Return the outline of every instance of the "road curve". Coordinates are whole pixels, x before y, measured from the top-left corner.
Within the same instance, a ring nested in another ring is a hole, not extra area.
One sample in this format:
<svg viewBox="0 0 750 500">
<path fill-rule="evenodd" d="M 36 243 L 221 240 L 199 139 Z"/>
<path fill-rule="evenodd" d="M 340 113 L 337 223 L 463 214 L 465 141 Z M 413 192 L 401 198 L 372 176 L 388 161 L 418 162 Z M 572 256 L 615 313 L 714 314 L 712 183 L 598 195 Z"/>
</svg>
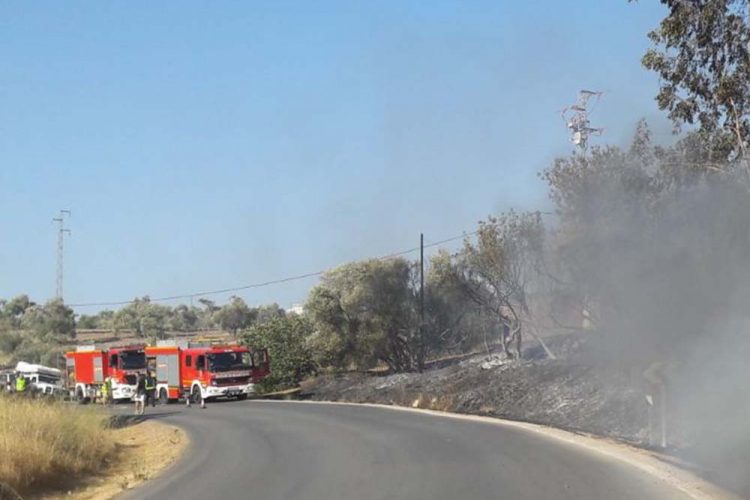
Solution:
<svg viewBox="0 0 750 500">
<path fill-rule="evenodd" d="M 374 407 L 264 401 L 213 403 L 204 410 L 173 405 L 152 410 L 150 417 L 183 427 L 190 435 L 191 444 L 182 460 L 159 477 L 129 492 L 124 498 L 141 499 L 177 499 L 320 500 L 423 499 L 436 500 L 477 499 L 581 500 L 656 499 L 689 498 L 667 483 L 632 466 L 586 449 L 527 431 L 485 423 Z"/>
</svg>

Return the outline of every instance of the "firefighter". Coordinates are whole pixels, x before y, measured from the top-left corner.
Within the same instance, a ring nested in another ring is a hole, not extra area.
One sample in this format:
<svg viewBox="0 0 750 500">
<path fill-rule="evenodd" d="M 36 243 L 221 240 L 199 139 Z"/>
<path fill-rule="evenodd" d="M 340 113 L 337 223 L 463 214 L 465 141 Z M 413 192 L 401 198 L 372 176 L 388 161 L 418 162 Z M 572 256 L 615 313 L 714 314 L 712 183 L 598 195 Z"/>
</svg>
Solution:
<svg viewBox="0 0 750 500">
<path fill-rule="evenodd" d="M 110 375 L 105 381 L 105 385 L 107 390 L 107 403 L 110 404 L 114 403 L 113 390 L 113 379 Z"/>
<path fill-rule="evenodd" d="M 25 393 L 27 388 L 27 382 L 26 378 L 22 375 L 19 374 L 17 378 L 16 379 L 16 392 L 19 393 Z"/>
<path fill-rule="evenodd" d="M 106 405 L 110 405 L 112 401 L 112 380 L 110 376 L 106 377 L 101 391 L 102 399 L 102 404 Z"/>
<path fill-rule="evenodd" d="M 185 392 L 185 396 L 186 406 L 189 407 L 191 406 L 191 402 L 193 399 L 193 394 L 190 390 L 186 390 Z M 203 392 L 201 391 L 200 390 L 197 397 L 200 398 L 200 406 L 203 410 L 204 409 L 206 408 L 206 404 L 205 399 L 203 396 Z M 197 403 L 199 401 L 192 401 Z"/>
<path fill-rule="evenodd" d="M 152 407 L 156 407 L 156 380 L 154 376 L 152 371 L 148 371 L 145 381 L 146 398 L 146 404 L 150 403 Z"/>
<path fill-rule="evenodd" d="M 107 403 L 107 378 L 105 378 L 104 382 L 101 387 L 99 394 L 100 396 L 100 400 L 101 404 L 106 405 Z"/>
<path fill-rule="evenodd" d="M 136 386 L 136 393 L 134 397 L 135 405 L 135 411 L 136 415 L 143 415 L 145 412 L 146 384 L 146 376 L 141 372 L 138 376 Z"/>
</svg>

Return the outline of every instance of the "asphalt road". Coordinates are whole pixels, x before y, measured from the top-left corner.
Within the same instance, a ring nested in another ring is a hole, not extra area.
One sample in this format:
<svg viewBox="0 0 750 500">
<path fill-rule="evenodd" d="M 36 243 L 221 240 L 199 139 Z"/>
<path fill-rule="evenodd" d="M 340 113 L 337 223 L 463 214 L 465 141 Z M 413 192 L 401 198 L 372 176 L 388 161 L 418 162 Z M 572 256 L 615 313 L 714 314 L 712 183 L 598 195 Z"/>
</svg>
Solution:
<svg viewBox="0 0 750 500">
<path fill-rule="evenodd" d="M 686 498 L 680 491 L 632 466 L 585 449 L 524 430 L 471 421 L 370 407 L 264 401 L 213 403 L 204 410 L 174 405 L 151 410 L 150 416 L 185 428 L 192 441 L 185 457 L 163 475 L 128 493 L 125 498 L 142 499 L 354 500 L 393 499 L 465 500 L 472 499 L 556 499 L 597 500 Z"/>
</svg>

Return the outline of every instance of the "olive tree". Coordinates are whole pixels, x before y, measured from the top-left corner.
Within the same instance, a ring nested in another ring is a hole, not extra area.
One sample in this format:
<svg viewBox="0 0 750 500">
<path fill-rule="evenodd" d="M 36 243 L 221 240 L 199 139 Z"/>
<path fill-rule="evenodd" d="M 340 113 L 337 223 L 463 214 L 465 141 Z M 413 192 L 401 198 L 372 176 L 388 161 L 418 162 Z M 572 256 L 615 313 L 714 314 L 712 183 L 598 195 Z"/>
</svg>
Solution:
<svg viewBox="0 0 750 500">
<path fill-rule="evenodd" d="M 311 291 L 305 308 L 317 331 L 316 341 L 319 352 L 324 353 L 321 362 L 339 368 L 354 367 L 362 369 L 371 367 L 380 362 L 387 364 L 395 372 L 418 369 L 421 348 L 421 340 L 417 310 L 417 292 L 414 287 L 414 265 L 404 259 L 371 260 L 346 264 L 327 272 L 322 276 L 320 284 Z"/>
<path fill-rule="evenodd" d="M 223 330 L 230 331 L 236 338 L 238 331 L 248 327 L 253 323 L 257 315 L 257 311 L 248 307 L 248 306 L 242 298 L 234 296 L 230 298 L 230 302 L 214 313 L 214 318 Z"/>
<path fill-rule="evenodd" d="M 544 249 L 544 229 L 540 213 L 518 213 L 511 211 L 496 217 L 489 217 L 484 221 L 480 221 L 475 240 L 466 237 L 463 248 L 456 257 L 455 272 L 457 281 L 471 300 L 480 307 L 496 316 L 502 329 L 500 337 L 506 356 L 520 358 L 524 318 L 531 314 L 527 298 L 531 282 L 541 266 Z M 515 350 L 510 348 L 515 344 Z"/>
</svg>

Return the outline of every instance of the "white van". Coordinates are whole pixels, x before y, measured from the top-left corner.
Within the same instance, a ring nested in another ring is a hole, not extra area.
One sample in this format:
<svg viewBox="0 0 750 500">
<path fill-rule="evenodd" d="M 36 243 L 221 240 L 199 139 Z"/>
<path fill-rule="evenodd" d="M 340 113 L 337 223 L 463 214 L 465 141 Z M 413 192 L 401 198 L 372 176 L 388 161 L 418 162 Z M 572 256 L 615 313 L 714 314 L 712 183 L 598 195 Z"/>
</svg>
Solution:
<svg viewBox="0 0 750 500">
<path fill-rule="evenodd" d="M 62 372 L 57 369 L 41 365 L 22 362 L 18 362 L 16 366 L 16 374 L 24 376 L 27 380 L 28 387 L 34 390 L 36 393 L 46 395 L 63 395 L 65 392 L 62 382 Z"/>
</svg>

